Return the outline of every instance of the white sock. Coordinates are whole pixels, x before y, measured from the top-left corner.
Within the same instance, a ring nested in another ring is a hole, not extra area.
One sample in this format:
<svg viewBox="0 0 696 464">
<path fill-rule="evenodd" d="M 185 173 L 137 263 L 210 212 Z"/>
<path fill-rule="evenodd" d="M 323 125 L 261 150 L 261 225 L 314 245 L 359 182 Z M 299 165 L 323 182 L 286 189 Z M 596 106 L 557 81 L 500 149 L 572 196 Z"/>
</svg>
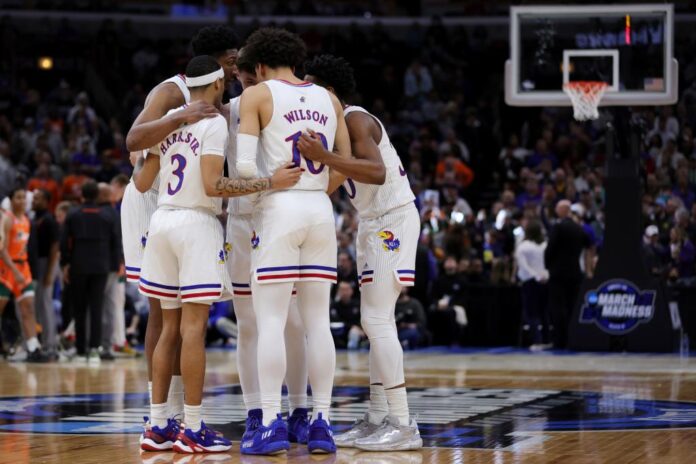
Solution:
<svg viewBox="0 0 696 464">
<path fill-rule="evenodd" d="M 313 405 L 312 420 L 315 420 L 319 418 L 319 413 L 323 414 L 322 415 L 322 419 L 329 423 L 329 413 L 331 401 L 331 395 L 323 395 L 313 394 Z"/>
<path fill-rule="evenodd" d="M 152 381 L 148 381 L 148 388 L 149 400 L 149 404 L 152 405 Z"/>
<path fill-rule="evenodd" d="M 288 394 L 287 399 L 288 397 L 289 413 L 291 415 L 293 411 L 298 408 L 307 408 L 307 394 L 301 395 L 294 395 Z"/>
<path fill-rule="evenodd" d="M 389 410 L 389 414 L 399 418 L 400 425 L 405 426 L 409 425 L 409 414 L 406 389 L 405 387 L 398 387 L 400 388 L 386 389 L 384 390 Z"/>
<path fill-rule="evenodd" d="M 183 417 L 184 411 L 184 387 L 181 375 L 173 375 L 171 379 L 168 397 L 168 403 L 170 407 L 170 417 L 178 416 Z"/>
<path fill-rule="evenodd" d="M 160 428 L 163 428 L 167 426 L 168 412 L 168 403 L 162 403 L 160 404 L 151 404 L 150 408 L 151 412 L 150 422 L 152 426 L 156 426 Z"/>
<path fill-rule="evenodd" d="M 36 336 L 29 338 L 26 342 L 27 351 L 30 353 L 33 352 L 41 347 L 41 345 Z"/>
<path fill-rule="evenodd" d="M 197 433 L 201 428 L 201 423 L 202 419 L 201 417 L 202 409 L 202 405 L 193 406 L 185 404 L 184 407 L 184 417 L 185 423 L 187 428 Z"/>
<path fill-rule="evenodd" d="M 370 398 L 368 414 L 368 419 L 371 424 L 381 424 L 389 412 L 389 409 L 383 385 L 370 385 Z"/>
<path fill-rule="evenodd" d="M 254 393 L 243 393 L 243 399 L 245 406 L 248 411 L 255 409 L 262 409 L 261 400 L 261 396 L 259 392 Z"/>
<path fill-rule="evenodd" d="M 280 412 L 279 406 L 281 403 L 281 394 L 279 390 L 277 393 L 267 394 L 269 395 L 260 394 L 261 409 L 263 413 L 262 422 L 264 426 L 269 426 L 272 421 L 276 420 L 277 416 Z"/>
</svg>

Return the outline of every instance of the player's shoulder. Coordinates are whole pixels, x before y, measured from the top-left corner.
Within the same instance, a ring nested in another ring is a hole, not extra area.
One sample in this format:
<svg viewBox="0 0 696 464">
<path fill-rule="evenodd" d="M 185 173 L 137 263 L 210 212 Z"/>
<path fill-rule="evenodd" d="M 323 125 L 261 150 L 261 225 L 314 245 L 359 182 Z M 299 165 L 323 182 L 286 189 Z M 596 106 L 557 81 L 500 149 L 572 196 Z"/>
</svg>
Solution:
<svg viewBox="0 0 696 464">
<path fill-rule="evenodd" d="M 246 88 L 241 95 L 240 98 L 246 101 L 265 98 L 271 95 L 271 91 L 269 87 L 265 81 L 256 85 Z"/>
<path fill-rule="evenodd" d="M 158 102 L 160 104 L 165 104 L 170 107 L 177 107 L 185 103 L 185 97 L 178 85 L 171 80 L 166 80 L 157 85 L 151 90 L 146 99 L 146 106 L 154 102 Z"/>
</svg>

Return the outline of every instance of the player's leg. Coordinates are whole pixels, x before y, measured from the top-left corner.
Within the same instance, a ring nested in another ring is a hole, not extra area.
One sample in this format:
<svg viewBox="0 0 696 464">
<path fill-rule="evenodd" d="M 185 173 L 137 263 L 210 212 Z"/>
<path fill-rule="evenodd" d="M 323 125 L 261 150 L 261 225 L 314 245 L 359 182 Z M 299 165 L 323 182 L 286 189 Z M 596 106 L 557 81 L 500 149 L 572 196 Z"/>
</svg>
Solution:
<svg viewBox="0 0 696 464">
<path fill-rule="evenodd" d="M 142 261 L 142 271 L 139 281 L 139 292 L 149 298 L 150 312 L 146 329 L 146 355 L 150 356 L 149 367 L 151 398 L 150 403 L 152 426 L 146 424 L 145 431 L 141 439 L 141 448 L 148 451 L 172 448 L 179 430 L 178 422 L 172 418 L 181 412 L 182 406 L 172 411 L 171 404 L 167 400 L 176 396 L 170 393 L 175 383 L 172 373 L 176 374 L 177 369 L 174 364 L 179 342 L 179 330 L 177 308 L 181 308 L 179 288 L 179 275 L 178 262 L 174 247 L 170 243 L 175 233 L 170 233 L 173 212 L 163 211 L 153 214 L 152 229 Z M 167 312 L 167 336 L 162 340 L 165 312 Z"/>
<path fill-rule="evenodd" d="M 309 378 L 312 388 L 313 409 L 312 420 L 308 432 L 308 450 L 312 453 L 334 453 L 336 449 L 329 423 L 331 399 L 335 369 L 335 347 L 330 327 L 330 298 L 331 284 L 336 282 L 337 248 L 333 211 L 330 201 L 326 195 L 318 195 L 310 202 L 316 209 L 310 212 L 312 220 L 307 229 L 307 234 L 300 251 L 300 281 L 296 284 L 299 313 L 305 328 L 307 341 L 307 362 Z"/>
<path fill-rule="evenodd" d="M 153 354 L 152 362 L 153 382 L 152 398 L 150 408 L 150 421 L 151 427 L 145 432 L 140 448 L 147 451 L 158 451 L 172 449 L 178 433 L 178 424 L 173 420 L 169 406 L 169 390 L 173 372 L 173 362 L 178 348 L 181 313 L 181 308 L 162 309 L 162 330 Z M 164 306 L 177 306 L 177 302 L 162 302 Z"/>
<path fill-rule="evenodd" d="M 22 329 L 24 334 L 27 353 L 27 361 L 32 362 L 44 362 L 48 361 L 48 357 L 42 352 L 40 343 L 37 336 L 37 324 L 35 316 L 34 299 L 34 293 L 33 286 L 30 284 L 20 295 L 15 301 L 19 309 L 19 313 L 21 318 Z"/>
<path fill-rule="evenodd" d="M 237 367 L 244 401 L 247 412 L 247 429 L 244 434 L 245 438 L 260 423 L 261 411 L 260 393 L 258 380 L 257 357 L 257 340 L 258 336 L 254 311 L 252 302 L 250 278 L 251 266 L 250 262 L 252 227 L 250 217 L 229 215 L 227 223 L 227 242 L 224 247 L 229 250 L 227 264 L 227 269 L 231 278 L 231 282 L 233 293 L 233 304 L 238 328 L 236 357 Z"/>
<path fill-rule="evenodd" d="M 414 281 L 415 253 L 418 241 L 420 222 L 414 206 L 403 211 L 389 214 L 367 224 L 363 232 L 368 260 L 375 265 L 372 282 L 363 282 L 361 289 L 361 324 L 370 341 L 371 384 L 378 378 L 381 382 L 387 402 L 389 413 L 380 427 L 368 437 L 356 439 L 354 446 L 369 451 L 390 451 L 416 449 L 423 446 L 416 422 L 410 419 L 403 369 L 403 350 L 399 341 L 395 321 L 395 305 L 403 285 L 410 286 Z M 394 248 L 382 246 L 380 232 L 386 230 L 401 241 Z M 381 395 L 379 385 L 373 385 L 377 398 Z"/>
<path fill-rule="evenodd" d="M 306 443 L 309 423 L 307 404 L 307 383 L 308 376 L 306 352 L 306 332 L 298 309 L 297 298 L 291 298 L 288 317 L 285 329 L 286 361 L 287 366 L 285 380 L 288 392 L 289 417 L 288 421 L 289 441 L 297 443 Z"/>
<path fill-rule="evenodd" d="M 231 447 L 231 442 L 218 433 L 208 428 L 202 420 L 202 401 L 206 364 L 205 346 L 210 304 L 228 295 L 229 279 L 225 275 L 223 231 L 216 217 L 210 214 L 194 211 L 179 211 L 174 213 L 172 224 L 176 224 L 176 229 L 170 232 L 170 240 L 171 248 L 177 258 L 182 306 L 180 327 L 181 341 L 180 365 L 185 394 L 184 415 L 185 427 L 179 434 L 173 448 L 177 452 L 188 453 L 213 452 L 228 451 Z M 189 239 L 194 236 L 200 238 L 194 242 Z M 222 253 L 223 259 L 217 258 Z"/>
</svg>

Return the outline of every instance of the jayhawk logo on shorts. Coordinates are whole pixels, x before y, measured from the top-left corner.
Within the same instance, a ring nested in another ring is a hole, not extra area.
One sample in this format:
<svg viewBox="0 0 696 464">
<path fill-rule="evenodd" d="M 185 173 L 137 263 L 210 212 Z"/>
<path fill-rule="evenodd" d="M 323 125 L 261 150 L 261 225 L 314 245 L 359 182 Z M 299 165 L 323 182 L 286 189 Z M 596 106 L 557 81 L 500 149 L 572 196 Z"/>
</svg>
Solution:
<svg viewBox="0 0 696 464">
<path fill-rule="evenodd" d="M 225 262 L 226 254 L 224 249 L 222 250 L 220 250 L 218 256 L 218 264 L 224 264 Z"/>
<path fill-rule="evenodd" d="M 258 236 L 257 236 L 255 231 L 254 230 L 251 239 L 251 243 L 252 249 L 257 249 L 259 245 L 260 241 L 260 237 Z"/>
<path fill-rule="evenodd" d="M 148 236 L 148 232 L 146 232 L 146 234 L 142 236 L 141 237 L 140 241 L 141 243 L 141 247 L 144 248 L 146 247 L 147 238 Z"/>
<path fill-rule="evenodd" d="M 386 251 L 394 251 L 398 252 L 400 248 L 400 241 L 392 232 L 387 230 L 383 230 L 376 235 L 383 240 L 382 248 Z"/>
<path fill-rule="evenodd" d="M 230 251 L 231 253 L 232 247 L 231 243 L 227 242 L 225 242 L 224 245 L 224 257 L 227 261 Z"/>
</svg>

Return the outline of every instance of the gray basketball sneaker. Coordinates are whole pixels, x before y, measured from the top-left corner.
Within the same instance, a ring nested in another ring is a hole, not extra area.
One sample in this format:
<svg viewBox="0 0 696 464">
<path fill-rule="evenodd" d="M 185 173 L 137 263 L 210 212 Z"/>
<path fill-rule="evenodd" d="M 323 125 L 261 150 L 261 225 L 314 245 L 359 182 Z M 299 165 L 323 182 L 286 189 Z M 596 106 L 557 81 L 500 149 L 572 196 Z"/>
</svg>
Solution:
<svg viewBox="0 0 696 464">
<path fill-rule="evenodd" d="M 400 451 L 420 449 L 423 445 L 422 441 L 416 421 L 412 418 L 408 426 L 401 426 L 397 417 L 391 416 L 386 417 L 380 427 L 369 436 L 355 440 L 354 446 L 360 450 L 369 451 Z"/>
<path fill-rule="evenodd" d="M 334 436 L 334 441 L 337 447 L 354 447 L 354 444 L 357 439 L 368 437 L 380 427 L 380 425 L 370 423 L 368 419 L 369 418 L 368 413 L 365 413 L 364 417 L 355 421 L 354 425 L 346 432 Z"/>
</svg>

